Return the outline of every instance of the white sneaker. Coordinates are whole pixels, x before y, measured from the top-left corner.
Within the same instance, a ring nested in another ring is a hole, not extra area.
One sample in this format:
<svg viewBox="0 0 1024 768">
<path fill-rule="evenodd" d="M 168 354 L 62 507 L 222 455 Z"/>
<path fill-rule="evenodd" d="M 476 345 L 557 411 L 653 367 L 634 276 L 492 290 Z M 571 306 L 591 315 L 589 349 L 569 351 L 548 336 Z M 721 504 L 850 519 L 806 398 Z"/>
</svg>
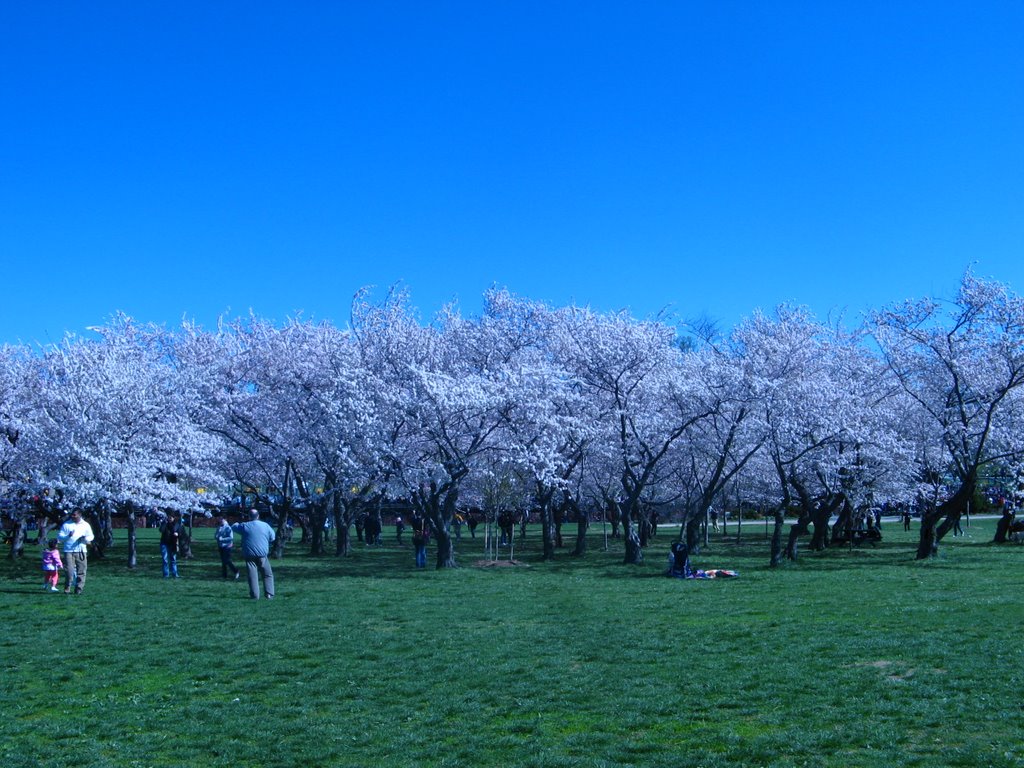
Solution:
<svg viewBox="0 0 1024 768">
<path fill-rule="evenodd" d="M 59 591 L 57 587 L 52 587 L 53 586 L 49 587 L 49 589 L 50 592 L 57 592 Z"/>
</svg>

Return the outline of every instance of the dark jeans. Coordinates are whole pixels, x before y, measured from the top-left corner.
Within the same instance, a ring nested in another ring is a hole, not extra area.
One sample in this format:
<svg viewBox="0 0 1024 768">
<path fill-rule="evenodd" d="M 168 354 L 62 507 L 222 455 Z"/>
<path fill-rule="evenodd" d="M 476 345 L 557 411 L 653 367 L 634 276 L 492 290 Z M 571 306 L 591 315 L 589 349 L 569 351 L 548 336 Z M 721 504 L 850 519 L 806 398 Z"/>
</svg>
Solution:
<svg viewBox="0 0 1024 768">
<path fill-rule="evenodd" d="M 219 547 L 219 552 L 221 560 L 223 579 L 228 577 L 229 568 L 233 575 L 238 575 L 239 571 L 232 561 L 232 547 Z"/>
</svg>

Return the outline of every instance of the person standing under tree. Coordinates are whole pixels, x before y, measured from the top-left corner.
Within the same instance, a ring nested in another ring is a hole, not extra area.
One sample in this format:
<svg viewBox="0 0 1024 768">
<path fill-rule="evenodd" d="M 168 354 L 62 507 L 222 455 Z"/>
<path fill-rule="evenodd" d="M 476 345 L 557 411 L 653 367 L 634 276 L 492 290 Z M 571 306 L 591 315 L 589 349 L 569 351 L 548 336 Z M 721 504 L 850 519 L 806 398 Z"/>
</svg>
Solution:
<svg viewBox="0 0 1024 768">
<path fill-rule="evenodd" d="M 412 532 L 412 539 L 415 550 L 415 563 L 417 568 L 426 568 L 426 549 L 429 538 L 429 527 L 426 519 L 418 511 L 413 514 L 411 522 Z"/>
<path fill-rule="evenodd" d="M 83 519 L 81 511 L 77 508 L 72 510 L 69 517 L 62 526 L 58 534 L 58 543 L 63 549 L 65 557 L 65 583 L 64 594 L 70 594 L 74 589 L 74 594 L 78 595 L 82 593 L 87 573 L 87 557 L 88 545 L 95 539 L 91 526 Z"/>
<path fill-rule="evenodd" d="M 162 573 L 164 578 L 180 578 L 178 571 L 177 560 L 179 540 L 181 533 L 181 525 L 173 513 L 168 515 L 161 527 L 160 549 L 162 560 Z"/>
<path fill-rule="evenodd" d="M 234 564 L 232 560 L 233 538 L 233 531 L 226 518 L 221 517 L 219 522 L 219 526 L 215 534 L 215 538 L 217 543 L 222 566 L 222 577 L 227 580 L 229 569 L 232 573 L 235 580 L 239 578 L 240 573 L 238 568 Z"/>
<path fill-rule="evenodd" d="M 259 600 L 260 596 L 260 575 L 263 579 L 263 587 L 267 600 L 275 597 L 274 575 L 268 559 L 270 548 L 276 537 L 272 527 L 259 519 L 259 512 L 252 508 L 249 513 L 249 522 L 232 524 L 231 529 L 241 535 L 241 545 L 246 564 L 250 598 Z"/>
</svg>

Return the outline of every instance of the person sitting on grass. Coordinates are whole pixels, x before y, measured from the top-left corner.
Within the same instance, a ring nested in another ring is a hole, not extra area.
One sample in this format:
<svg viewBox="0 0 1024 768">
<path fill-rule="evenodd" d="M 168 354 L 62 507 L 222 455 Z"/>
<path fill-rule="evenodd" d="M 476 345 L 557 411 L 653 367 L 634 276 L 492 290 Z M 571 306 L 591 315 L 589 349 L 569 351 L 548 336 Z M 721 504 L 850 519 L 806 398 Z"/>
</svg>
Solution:
<svg viewBox="0 0 1024 768">
<path fill-rule="evenodd" d="M 1010 540 L 1010 535 L 1012 531 L 1015 520 L 1015 513 L 1012 507 L 1007 504 L 1003 509 L 1002 516 L 996 525 L 995 535 L 993 541 L 996 543 L 1004 543 Z"/>
</svg>

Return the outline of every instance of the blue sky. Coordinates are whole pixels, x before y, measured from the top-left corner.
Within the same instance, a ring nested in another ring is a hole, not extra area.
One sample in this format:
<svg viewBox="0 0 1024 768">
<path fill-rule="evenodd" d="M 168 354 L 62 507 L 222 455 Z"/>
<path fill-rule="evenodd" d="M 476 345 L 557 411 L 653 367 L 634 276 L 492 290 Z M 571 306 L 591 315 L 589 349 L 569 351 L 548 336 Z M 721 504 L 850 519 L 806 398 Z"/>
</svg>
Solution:
<svg viewBox="0 0 1024 768">
<path fill-rule="evenodd" d="M 124 311 L 138 319 L 173 325 L 185 314 L 210 327 L 219 315 L 257 314 L 280 321 L 295 314 L 346 323 L 351 296 L 360 286 L 405 283 L 425 318 L 454 297 L 471 314 L 491 284 L 557 304 L 574 302 L 605 310 L 628 308 L 640 318 L 667 308 L 682 318 L 706 315 L 728 328 L 754 309 L 789 301 L 810 305 L 821 317 L 844 308 L 853 319 L 866 308 L 921 295 L 951 295 L 967 265 L 1024 292 L 1024 3 L 516 2 L 78 2 L 54 0 L 0 5 L 0 263 L 6 289 L 0 308 L 0 342 L 52 342 Z"/>
</svg>

